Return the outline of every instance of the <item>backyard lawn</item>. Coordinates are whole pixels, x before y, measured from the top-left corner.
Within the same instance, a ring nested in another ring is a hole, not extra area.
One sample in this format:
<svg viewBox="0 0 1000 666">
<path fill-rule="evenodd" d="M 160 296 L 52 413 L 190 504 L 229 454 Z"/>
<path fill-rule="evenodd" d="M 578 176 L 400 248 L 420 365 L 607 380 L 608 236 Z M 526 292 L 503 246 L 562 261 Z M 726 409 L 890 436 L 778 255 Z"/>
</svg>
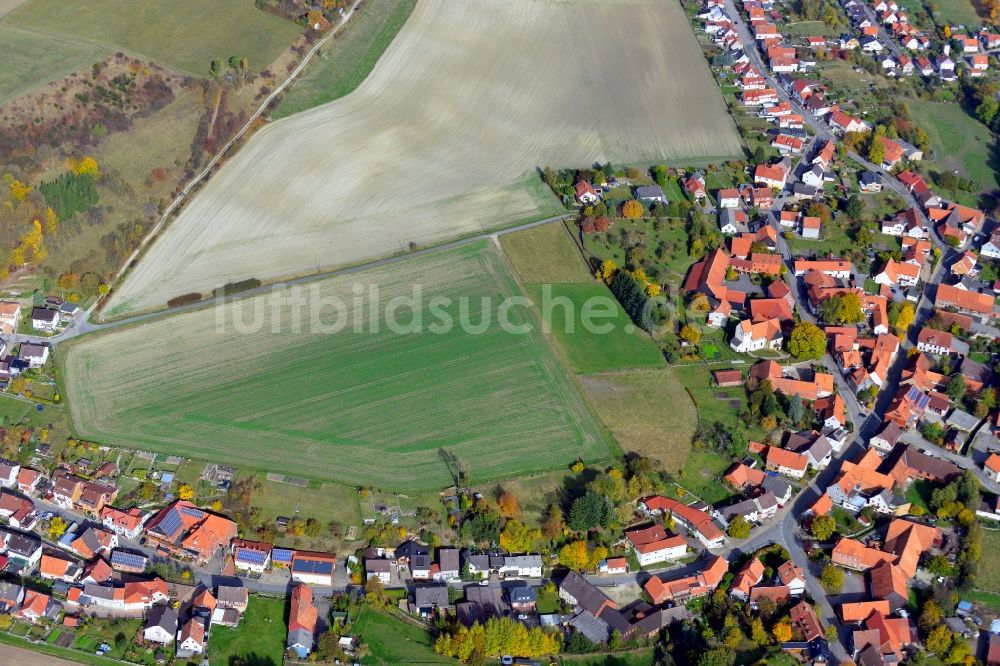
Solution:
<svg viewBox="0 0 1000 666">
<path fill-rule="evenodd" d="M 930 511 L 928 506 L 933 488 L 930 483 L 922 479 L 916 479 L 907 490 L 906 498 L 911 504 L 911 508 L 919 506 L 923 509 L 926 514 Z"/>
<path fill-rule="evenodd" d="M 715 451 L 706 449 L 695 449 L 689 454 L 679 477 L 678 482 L 688 491 L 707 503 L 714 504 L 729 498 L 733 493 L 722 483 L 722 477 L 728 468 L 732 465 L 732 461 Z M 679 498 L 685 500 L 690 498 Z"/>
<path fill-rule="evenodd" d="M 563 655 L 558 658 L 558 664 L 566 666 L 651 666 L 655 663 L 654 652 L 650 649 L 624 653 L 618 653 L 611 655 Z"/>
<path fill-rule="evenodd" d="M 286 633 L 285 610 L 286 600 L 252 596 L 249 601 L 248 608 L 239 626 L 235 628 L 217 626 L 212 629 L 209 644 L 210 663 L 214 666 L 229 666 L 233 663 L 264 664 L 281 664 L 284 658 Z"/>
<path fill-rule="evenodd" d="M 30 652 L 25 654 L 23 660 L 19 659 L 16 663 L 29 666 L 40 664 L 61 665 L 73 662 L 97 666 L 119 666 L 122 662 L 116 659 L 96 656 L 92 653 L 85 653 L 70 649 L 46 644 L 30 644 L 24 639 L 12 636 L 5 632 L 0 632 L 0 644 L 21 648 Z M 22 656 L 5 650 L 0 652 L 0 656 L 7 657 Z M 39 657 L 37 661 L 33 661 L 33 654 L 45 655 L 47 659 Z"/>
<path fill-rule="evenodd" d="M 338 484 L 312 481 L 304 487 L 275 481 L 268 481 L 264 472 L 254 473 L 260 482 L 260 490 L 254 492 L 251 503 L 261 513 L 261 518 L 270 521 L 280 516 L 290 517 L 296 515 L 304 519 L 315 518 L 325 525 L 332 520 L 339 522 L 345 531 L 352 525 L 361 527 L 358 494 L 355 488 Z M 320 536 L 313 539 L 306 537 L 299 537 L 303 542 L 297 546 L 314 549 L 320 549 L 331 545 L 324 529 Z M 239 477 L 245 476 L 242 472 Z"/>
<path fill-rule="evenodd" d="M 358 618 L 353 627 L 353 631 L 369 649 L 369 654 L 364 658 L 362 663 L 386 666 L 405 663 L 416 664 L 455 664 L 454 660 L 436 654 L 433 649 L 433 642 L 429 633 L 421 628 L 395 617 L 374 610 L 367 606 L 362 609 Z"/>
<path fill-rule="evenodd" d="M 711 377 L 709 369 L 702 364 L 674 366 L 674 372 L 693 400 L 696 407 L 699 421 L 706 423 L 720 422 L 728 426 L 743 425 L 738 413 L 747 406 L 745 393 L 742 387 L 720 388 L 711 385 Z M 734 367 L 743 370 L 739 365 Z M 713 367 L 713 370 L 722 369 Z"/>
<path fill-rule="evenodd" d="M 1000 530 L 983 529 L 982 552 L 979 564 L 979 574 L 977 578 L 977 587 L 985 591 L 993 593 L 1000 593 Z"/>
<path fill-rule="evenodd" d="M 0 394 L 0 421 L 4 424 L 16 424 L 22 419 L 32 406 L 30 402 L 13 397 L 7 394 Z"/>
</svg>

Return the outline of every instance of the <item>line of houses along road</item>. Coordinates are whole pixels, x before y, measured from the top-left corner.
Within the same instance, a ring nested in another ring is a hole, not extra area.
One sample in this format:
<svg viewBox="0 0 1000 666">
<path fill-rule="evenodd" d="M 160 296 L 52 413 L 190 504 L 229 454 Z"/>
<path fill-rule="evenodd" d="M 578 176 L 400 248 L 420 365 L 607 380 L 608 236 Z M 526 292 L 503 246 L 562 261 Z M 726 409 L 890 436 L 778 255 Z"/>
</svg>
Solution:
<svg viewBox="0 0 1000 666">
<path fill-rule="evenodd" d="M 727 528 L 738 517 L 762 528 L 790 500 L 801 483 L 843 457 L 832 481 L 797 519 L 807 531 L 815 519 L 835 513 L 856 517 L 859 537 L 841 536 L 834 544 L 816 544 L 836 566 L 864 573 L 865 585 L 835 607 L 849 656 L 866 665 L 898 663 L 922 645 L 916 625 L 907 610 L 911 587 L 927 587 L 934 578 L 924 567 L 938 558 L 955 565 L 961 548 L 962 531 L 940 528 L 911 505 L 908 492 L 914 482 L 945 488 L 970 469 L 993 491 L 1000 480 L 1000 413 L 996 411 L 994 359 L 982 351 L 977 362 L 970 351 L 1000 338 L 995 322 L 1000 284 L 992 260 L 1000 258 L 1000 229 L 983 211 L 946 200 L 909 166 L 923 159 L 922 151 L 902 140 L 876 135 L 885 158 L 857 175 L 857 192 L 877 193 L 890 186 L 914 203 L 881 221 L 881 234 L 900 239 L 901 252 L 877 262 L 869 274 L 860 274 L 850 260 L 835 256 L 792 257 L 788 241 L 823 239 L 823 221 L 802 211 L 803 204 L 824 199 L 837 181 L 837 139 L 851 133 L 870 133 L 869 124 L 827 101 L 825 87 L 801 74 L 816 65 L 807 51 L 830 46 L 826 38 L 812 37 L 795 47 L 776 29 L 771 2 L 746 0 L 741 4 L 754 41 L 745 44 L 723 0 L 707 0 L 698 16 L 725 54 L 725 68 L 735 73 L 744 107 L 755 107 L 775 126 L 772 145 L 783 157 L 753 167 L 751 184 L 709 192 L 704 172 L 686 173 L 679 182 L 686 196 L 716 215 L 725 243 L 692 266 L 682 288 L 692 308 L 704 313 L 706 326 L 726 329 L 734 352 L 780 355 L 800 320 L 818 322 L 826 339 L 824 364 L 800 363 L 764 358 L 748 369 L 717 370 L 712 375 L 717 388 L 769 386 L 776 394 L 800 400 L 815 413 L 816 429 L 784 433 L 777 441 L 750 444 L 751 456 L 728 471 L 724 480 L 745 497 L 724 507 L 649 497 L 639 505 L 651 515 L 667 516 L 706 548 L 722 548 Z M 876 55 L 893 51 L 879 61 L 888 73 L 955 79 L 956 64 L 948 44 L 932 55 L 932 42 L 912 26 L 895 2 L 841 2 L 859 34 L 840 37 L 840 49 L 858 48 Z M 802 596 L 807 576 L 790 560 L 769 578 L 756 555 L 741 565 L 729 593 L 756 602 L 763 598 L 784 602 Z M 675 577 L 654 574 L 643 586 L 649 598 L 665 612 L 674 613 L 677 603 L 712 592 L 730 567 L 715 555 L 696 573 Z M 810 604 L 791 607 L 799 639 L 786 647 L 818 663 L 831 657 L 826 635 Z M 988 69 L 987 53 L 1000 47 L 1000 34 L 959 35 L 963 48 L 957 66 L 976 78 Z M 888 397 L 881 425 L 859 453 L 843 458 L 866 411 L 881 391 Z M 569 596 L 598 619 L 614 605 L 575 576 Z M 641 564 L 645 548 L 661 549 L 649 561 L 672 558 L 686 551 L 673 533 L 658 534 L 654 546 L 638 542 L 628 533 Z M 912 348 L 897 328 L 901 311 L 907 322 L 915 320 L 925 285 L 934 291 L 919 319 Z M 577 199 L 586 206 L 597 201 L 606 183 L 577 183 Z M 1000 520 L 998 497 L 989 495 L 975 511 L 980 518 Z M 666 202 L 662 187 L 638 187 L 634 197 L 647 202 Z M 985 662 L 1000 665 L 1000 636 L 990 634 Z M 947 626 L 962 637 L 979 632 L 962 618 L 951 617 Z M 763 55 L 769 71 L 759 71 L 747 50 Z M 884 44 L 887 33 L 914 57 Z M 824 321 L 841 307 L 850 307 L 850 316 Z M 812 141 L 806 125 L 818 132 Z"/>
<path fill-rule="evenodd" d="M 50 476 L 10 461 L 0 460 L 0 516 L 8 525 L 0 527 L 0 570 L 9 575 L 0 585 L 0 612 L 13 614 L 24 621 L 78 627 L 83 616 L 145 618 L 142 640 L 161 649 L 173 648 L 178 658 L 192 658 L 205 653 L 212 626 L 238 627 L 250 601 L 249 592 L 236 575 L 252 578 L 275 568 L 286 569 L 292 584 L 292 603 L 287 646 L 304 658 L 312 650 L 318 617 L 310 586 L 333 587 L 336 557 L 331 553 L 296 550 L 238 538 L 237 524 L 229 518 L 178 498 L 156 512 L 113 506 L 119 490 L 112 479 L 116 471 L 110 462 L 82 476 L 68 466 L 60 466 Z M 225 562 L 222 572 L 232 574 L 231 583 L 209 587 L 169 583 L 150 573 L 151 565 L 167 557 L 199 568 L 218 558 Z M 37 500 L 85 517 L 69 523 L 61 536 L 41 528 L 51 525 L 53 514 L 36 505 Z M 44 581 L 51 585 L 46 593 L 14 581 L 13 576 Z"/>
</svg>

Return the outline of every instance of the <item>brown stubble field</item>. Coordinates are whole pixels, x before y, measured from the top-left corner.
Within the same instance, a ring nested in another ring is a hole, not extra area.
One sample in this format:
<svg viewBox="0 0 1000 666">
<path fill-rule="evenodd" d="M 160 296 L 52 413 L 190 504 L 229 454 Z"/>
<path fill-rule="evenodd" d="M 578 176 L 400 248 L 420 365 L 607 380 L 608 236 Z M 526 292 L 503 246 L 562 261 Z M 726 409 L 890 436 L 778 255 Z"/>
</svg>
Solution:
<svg viewBox="0 0 1000 666">
<path fill-rule="evenodd" d="M 520 0 L 422 0 L 369 77 L 352 95 L 264 127 L 193 199 L 110 298 L 105 314 L 111 317 L 163 307 L 168 299 L 192 291 L 206 293 L 223 282 L 254 277 L 265 280 L 329 270 L 406 250 L 412 242 L 422 246 L 512 222 L 558 213 L 562 208 L 533 175 L 535 167 L 585 165 L 598 161 L 629 163 L 733 156 L 742 152 L 738 135 L 680 6 L 670 0 L 624 0 L 612 3 Z"/>
</svg>

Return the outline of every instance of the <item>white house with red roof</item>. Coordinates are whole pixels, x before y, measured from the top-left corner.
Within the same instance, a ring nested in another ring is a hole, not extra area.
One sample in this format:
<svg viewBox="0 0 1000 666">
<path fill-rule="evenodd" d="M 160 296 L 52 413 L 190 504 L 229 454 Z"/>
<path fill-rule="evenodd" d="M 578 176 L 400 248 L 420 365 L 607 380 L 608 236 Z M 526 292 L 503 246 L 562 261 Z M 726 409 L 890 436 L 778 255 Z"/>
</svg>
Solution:
<svg viewBox="0 0 1000 666">
<path fill-rule="evenodd" d="M 630 530 L 626 532 L 626 537 L 634 550 L 640 565 L 645 566 L 657 562 L 679 559 L 687 553 L 687 542 L 682 536 L 668 533 L 661 525 L 655 524 L 645 528 Z"/>
<path fill-rule="evenodd" d="M 1000 455 L 992 451 L 984 463 L 984 470 L 989 477 L 995 482 L 1000 482 Z"/>
<path fill-rule="evenodd" d="M 594 187 L 588 181 L 579 181 L 575 186 L 576 199 L 580 202 L 586 204 L 594 203 L 599 200 L 599 196 Z"/>
</svg>

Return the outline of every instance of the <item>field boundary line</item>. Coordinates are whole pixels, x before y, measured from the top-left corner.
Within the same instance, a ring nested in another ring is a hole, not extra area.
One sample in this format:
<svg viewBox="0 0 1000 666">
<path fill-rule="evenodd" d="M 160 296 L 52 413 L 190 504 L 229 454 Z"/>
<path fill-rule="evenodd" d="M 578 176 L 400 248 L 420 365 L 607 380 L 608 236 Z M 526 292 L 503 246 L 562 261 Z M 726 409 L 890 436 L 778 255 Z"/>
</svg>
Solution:
<svg viewBox="0 0 1000 666">
<path fill-rule="evenodd" d="M 93 312 L 104 303 L 135 261 L 147 246 L 151 244 L 164 228 L 168 220 L 186 199 L 189 193 L 203 181 L 234 144 L 245 136 L 275 98 L 287 88 L 301 73 L 319 50 L 350 21 L 362 0 L 356 0 L 338 24 L 317 41 L 283 82 L 276 87 L 264 100 L 239 131 L 225 143 L 206 165 L 204 169 L 190 180 L 167 207 L 156 224 L 124 262 L 122 266 L 114 276 L 111 287 L 103 298 L 97 300 L 86 312 Z"/>
<path fill-rule="evenodd" d="M 555 339 L 551 332 L 546 333 L 542 314 L 535 303 L 531 303 L 529 310 L 541 325 L 538 330 L 539 338 L 548 348 L 552 354 L 554 360 L 561 368 L 576 392 L 579 399 L 599 429 L 607 447 L 607 455 L 600 458 L 594 462 L 610 458 L 617 458 L 623 456 L 624 452 L 611 431 L 600 417 L 587 394 L 578 374 L 573 371 L 567 355 Z M 528 298 L 528 293 L 520 276 L 504 250 L 497 235 L 491 237 L 498 256 L 506 268 L 519 292 L 523 297 Z"/>
</svg>

